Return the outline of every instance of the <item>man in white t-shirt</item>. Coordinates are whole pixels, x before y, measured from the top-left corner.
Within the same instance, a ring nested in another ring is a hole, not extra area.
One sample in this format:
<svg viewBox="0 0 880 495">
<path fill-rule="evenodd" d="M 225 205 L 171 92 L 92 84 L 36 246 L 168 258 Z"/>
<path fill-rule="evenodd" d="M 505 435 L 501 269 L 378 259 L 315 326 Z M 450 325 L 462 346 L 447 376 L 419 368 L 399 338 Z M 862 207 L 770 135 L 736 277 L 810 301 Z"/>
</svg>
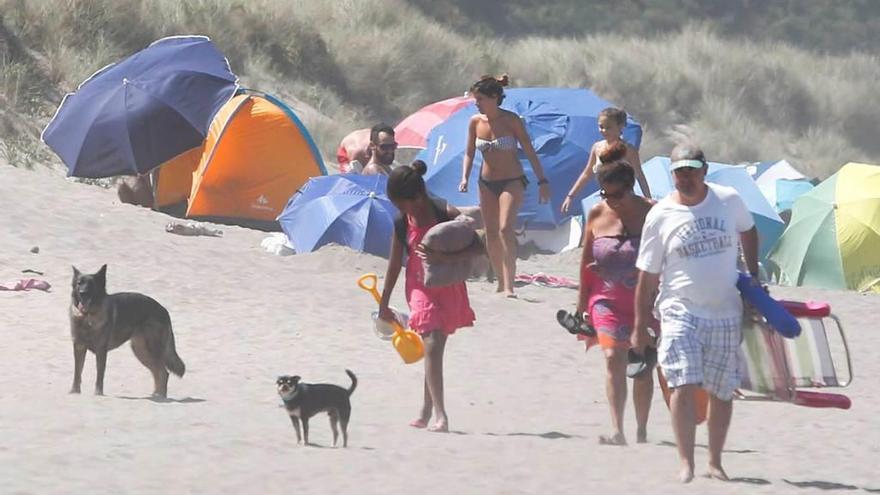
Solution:
<svg viewBox="0 0 880 495">
<path fill-rule="evenodd" d="M 661 325 L 658 361 L 672 391 L 671 408 L 678 452 L 682 463 L 681 481 L 688 483 L 694 477 L 695 393 L 700 386 L 710 393 L 708 421 L 709 435 L 709 477 L 728 480 L 721 464 L 721 455 L 732 413 L 732 395 L 740 383 L 739 352 L 741 337 L 742 301 L 736 285 L 740 241 L 747 268 L 756 281 L 758 272 L 758 237 L 752 216 L 735 189 L 704 182 L 708 167 L 702 151 L 694 145 L 679 145 L 672 150 L 670 167 L 676 190 L 655 205 L 647 216 L 643 229 L 639 254 L 636 265 L 640 272 L 635 301 L 636 313 L 632 344 L 636 352 L 641 353 L 651 340 L 646 330 L 652 311 L 660 317 Z"/>
</svg>

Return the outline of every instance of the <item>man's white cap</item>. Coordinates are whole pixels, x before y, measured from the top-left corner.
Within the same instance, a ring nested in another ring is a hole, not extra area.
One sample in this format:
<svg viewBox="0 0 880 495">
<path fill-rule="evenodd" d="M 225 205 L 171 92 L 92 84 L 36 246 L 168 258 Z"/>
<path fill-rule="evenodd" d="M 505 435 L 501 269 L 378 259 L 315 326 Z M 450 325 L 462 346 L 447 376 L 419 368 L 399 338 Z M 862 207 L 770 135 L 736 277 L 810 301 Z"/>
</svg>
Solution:
<svg viewBox="0 0 880 495">
<path fill-rule="evenodd" d="M 670 155 L 671 162 L 669 167 L 671 172 L 682 167 L 696 168 L 702 168 L 705 164 L 705 157 L 703 151 L 698 147 L 692 144 L 678 144 L 673 149 Z"/>
</svg>

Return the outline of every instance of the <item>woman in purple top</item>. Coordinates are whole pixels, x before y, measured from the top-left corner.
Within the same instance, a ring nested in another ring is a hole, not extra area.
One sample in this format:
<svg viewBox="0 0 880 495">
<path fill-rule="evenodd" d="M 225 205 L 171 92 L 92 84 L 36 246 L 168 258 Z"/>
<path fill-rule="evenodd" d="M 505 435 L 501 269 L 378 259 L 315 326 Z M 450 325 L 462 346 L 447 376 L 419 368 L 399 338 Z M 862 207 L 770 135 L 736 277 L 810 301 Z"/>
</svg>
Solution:
<svg viewBox="0 0 880 495">
<path fill-rule="evenodd" d="M 634 194 L 635 173 L 631 165 L 622 159 L 613 160 L 613 155 L 608 160 L 604 158 L 597 174 L 602 200 L 589 211 L 584 233 L 584 244 L 581 265 L 581 280 L 577 312 L 595 328 L 597 337 L 578 337 L 587 341 L 587 349 L 598 342 L 605 355 L 607 372 L 606 391 L 609 402 L 613 429 L 612 434 L 600 436 L 600 444 L 625 445 L 626 441 L 623 431 L 623 418 L 627 392 L 626 374 L 627 356 L 630 346 L 630 336 L 634 326 L 634 300 L 638 271 L 635 266 L 642 227 L 653 202 Z M 652 375 L 649 371 L 635 378 L 633 400 L 638 424 L 637 441 L 641 443 L 648 441 L 646 428 L 653 391 Z"/>
</svg>

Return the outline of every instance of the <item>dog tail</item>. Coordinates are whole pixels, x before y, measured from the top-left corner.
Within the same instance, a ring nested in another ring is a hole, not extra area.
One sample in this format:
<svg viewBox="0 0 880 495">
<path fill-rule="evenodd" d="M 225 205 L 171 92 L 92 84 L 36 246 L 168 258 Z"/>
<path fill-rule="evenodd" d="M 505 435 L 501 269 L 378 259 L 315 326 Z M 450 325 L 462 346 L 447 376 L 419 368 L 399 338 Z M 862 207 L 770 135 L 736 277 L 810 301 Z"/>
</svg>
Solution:
<svg viewBox="0 0 880 495">
<path fill-rule="evenodd" d="M 175 343 L 173 333 L 169 325 L 168 337 L 165 342 L 163 357 L 166 368 L 172 373 L 179 377 L 183 377 L 185 370 L 185 364 L 179 356 L 176 351 Z"/>
<path fill-rule="evenodd" d="M 352 382 L 351 386 L 348 390 L 348 394 L 349 396 L 355 391 L 358 382 L 356 377 L 353 372 L 347 369 L 345 371 L 346 373 L 350 378 Z"/>
</svg>

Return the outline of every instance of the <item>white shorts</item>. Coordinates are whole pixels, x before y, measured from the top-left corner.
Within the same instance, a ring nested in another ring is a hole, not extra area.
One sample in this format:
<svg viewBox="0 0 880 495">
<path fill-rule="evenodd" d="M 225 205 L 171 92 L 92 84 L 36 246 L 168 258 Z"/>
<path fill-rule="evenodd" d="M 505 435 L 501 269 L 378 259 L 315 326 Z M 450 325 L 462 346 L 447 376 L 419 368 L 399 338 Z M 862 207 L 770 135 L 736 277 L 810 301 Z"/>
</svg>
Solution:
<svg viewBox="0 0 880 495">
<path fill-rule="evenodd" d="M 670 387 L 673 388 L 691 384 L 698 384 L 721 400 L 731 400 L 734 392 L 740 385 L 739 349 L 742 339 L 741 316 L 717 319 L 710 319 L 693 316 L 682 307 L 674 305 L 661 311 L 661 334 L 658 350 L 658 362 Z"/>
</svg>

